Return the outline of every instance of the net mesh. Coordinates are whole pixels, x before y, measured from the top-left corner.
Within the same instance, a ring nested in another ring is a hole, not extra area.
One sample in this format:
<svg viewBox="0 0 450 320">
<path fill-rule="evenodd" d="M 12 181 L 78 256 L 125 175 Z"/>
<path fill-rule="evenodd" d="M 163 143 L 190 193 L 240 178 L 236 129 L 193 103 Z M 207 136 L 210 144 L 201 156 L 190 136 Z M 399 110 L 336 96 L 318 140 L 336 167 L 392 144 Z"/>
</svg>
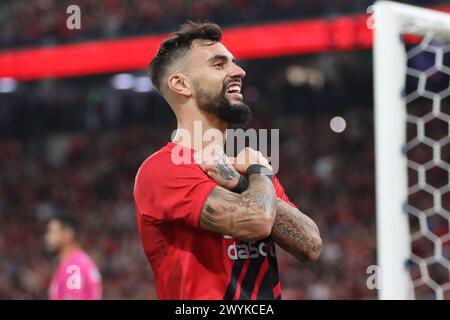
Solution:
<svg viewBox="0 0 450 320">
<path fill-rule="evenodd" d="M 411 251 L 408 265 L 416 299 L 450 299 L 450 234 L 449 230 L 450 220 L 450 43 L 439 38 L 429 32 L 420 39 L 405 35 L 406 43 L 413 43 L 406 46 L 407 56 L 406 89 L 405 93 L 407 117 L 407 142 L 405 146 L 408 169 L 408 197 L 405 209 L 409 219 L 411 236 Z"/>
</svg>

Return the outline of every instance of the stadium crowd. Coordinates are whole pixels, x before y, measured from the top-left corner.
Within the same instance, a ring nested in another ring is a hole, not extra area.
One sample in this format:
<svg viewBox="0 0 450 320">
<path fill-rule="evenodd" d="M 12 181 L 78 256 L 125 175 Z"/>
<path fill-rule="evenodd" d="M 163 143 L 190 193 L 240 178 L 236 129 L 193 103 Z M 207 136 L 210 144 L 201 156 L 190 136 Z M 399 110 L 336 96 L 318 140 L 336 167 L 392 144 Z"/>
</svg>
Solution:
<svg viewBox="0 0 450 320">
<path fill-rule="evenodd" d="M 365 13 L 374 0 L 251 0 L 235 0 L 231 1 L 209 0 L 154 0 L 150 1 L 130 0 L 103 0 L 99 1 L 89 0 L 39 0 L 30 2 L 26 0 L 5 0 L 0 2 L 0 48 L 27 46 L 39 44 L 50 45 L 64 41 L 81 41 L 94 38 L 106 38 L 130 35 L 138 35 L 172 31 L 188 17 L 192 19 L 211 20 L 224 26 L 248 24 L 271 21 L 316 17 L 329 17 L 346 13 Z M 68 15 L 66 11 L 67 7 L 74 4 L 79 5 L 81 12 L 81 30 L 68 30 L 66 23 Z M 400 2 L 423 5 L 444 4 L 447 0 L 408 0 Z"/>
</svg>

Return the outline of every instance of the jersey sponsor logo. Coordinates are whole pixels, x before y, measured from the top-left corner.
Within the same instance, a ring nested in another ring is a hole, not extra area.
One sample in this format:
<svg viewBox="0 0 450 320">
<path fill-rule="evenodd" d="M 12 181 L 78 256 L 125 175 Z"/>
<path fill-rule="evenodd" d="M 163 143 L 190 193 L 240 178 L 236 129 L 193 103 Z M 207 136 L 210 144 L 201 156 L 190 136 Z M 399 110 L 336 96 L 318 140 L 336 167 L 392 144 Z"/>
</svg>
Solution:
<svg viewBox="0 0 450 320">
<path fill-rule="evenodd" d="M 232 260 L 247 259 L 253 259 L 257 258 L 261 256 L 266 257 L 269 255 L 273 257 L 276 257 L 275 251 L 275 247 L 273 242 L 258 241 L 251 241 L 247 242 L 243 241 L 238 243 L 234 242 L 227 247 L 227 253 L 228 257 Z"/>
</svg>

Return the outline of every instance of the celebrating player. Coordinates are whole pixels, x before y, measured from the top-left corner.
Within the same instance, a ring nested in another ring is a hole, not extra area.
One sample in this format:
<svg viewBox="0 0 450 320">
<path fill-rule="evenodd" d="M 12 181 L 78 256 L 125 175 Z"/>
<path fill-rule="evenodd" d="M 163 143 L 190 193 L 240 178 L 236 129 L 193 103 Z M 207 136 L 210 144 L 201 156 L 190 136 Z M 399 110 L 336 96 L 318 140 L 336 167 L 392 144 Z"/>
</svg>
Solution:
<svg viewBox="0 0 450 320">
<path fill-rule="evenodd" d="M 195 134 L 194 124 L 200 122 L 203 130 L 216 130 L 225 138 L 225 131 L 230 124 L 245 125 L 250 121 L 251 109 L 244 103 L 241 88 L 245 71 L 237 65 L 234 57 L 221 42 L 221 30 L 216 24 L 188 22 L 170 38 L 164 41 L 150 65 L 151 78 L 155 87 L 171 107 L 177 118 L 177 131 L 172 141 L 144 161 L 136 176 L 134 192 L 138 225 L 143 247 L 154 273 L 158 299 L 281 299 L 281 294 L 274 242 L 300 260 L 305 261 L 318 259 L 322 249 L 322 244 L 318 228 L 312 220 L 302 213 L 290 202 L 267 160 L 256 150 L 246 148 L 232 161 L 222 152 L 225 140 L 215 141 L 219 146 L 209 160 L 198 164 L 197 153 L 212 146 L 210 142 Z M 176 162 L 174 155 L 191 161 Z"/>
</svg>

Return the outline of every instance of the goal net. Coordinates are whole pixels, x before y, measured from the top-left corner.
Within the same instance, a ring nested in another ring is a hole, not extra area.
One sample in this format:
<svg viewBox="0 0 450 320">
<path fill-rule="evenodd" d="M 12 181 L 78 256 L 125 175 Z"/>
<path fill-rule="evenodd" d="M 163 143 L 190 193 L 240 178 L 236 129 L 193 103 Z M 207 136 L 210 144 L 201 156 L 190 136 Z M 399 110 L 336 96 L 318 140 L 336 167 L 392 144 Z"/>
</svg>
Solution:
<svg viewBox="0 0 450 320">
<path fill-rule="evenodd" d="M 374 8 L 375 130 L 377 231 L 378 294 L 380 299 L 450 299 L 450 177 L 450 15 L 442 12 L 386 1 L 378 1 Z"/>
</svg>

